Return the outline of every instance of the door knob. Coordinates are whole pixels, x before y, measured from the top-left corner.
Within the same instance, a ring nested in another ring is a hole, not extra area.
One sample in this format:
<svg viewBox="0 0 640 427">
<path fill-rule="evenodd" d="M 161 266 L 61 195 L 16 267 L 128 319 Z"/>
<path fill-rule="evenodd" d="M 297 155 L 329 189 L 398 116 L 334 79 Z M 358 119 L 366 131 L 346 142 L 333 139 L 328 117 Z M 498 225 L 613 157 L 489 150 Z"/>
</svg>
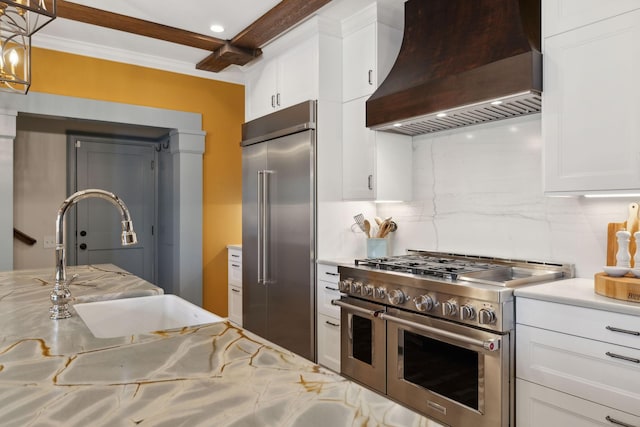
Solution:
<svg viewBox="0 0 640 427">
<path fill-rule="evenodd" d="M 85 230 L 81 230 L 83 231 L 80 231 L 80 236 L 84 236 L 83 237 L 87 235 L 87 232 Z"/>
<path fill-rule="evenodd" d="M 83 243 L 79 245 L 79 247 L 81 250 L 85 250 L 87 249 L 87 245 L 84 243 Z"/>
</svg>

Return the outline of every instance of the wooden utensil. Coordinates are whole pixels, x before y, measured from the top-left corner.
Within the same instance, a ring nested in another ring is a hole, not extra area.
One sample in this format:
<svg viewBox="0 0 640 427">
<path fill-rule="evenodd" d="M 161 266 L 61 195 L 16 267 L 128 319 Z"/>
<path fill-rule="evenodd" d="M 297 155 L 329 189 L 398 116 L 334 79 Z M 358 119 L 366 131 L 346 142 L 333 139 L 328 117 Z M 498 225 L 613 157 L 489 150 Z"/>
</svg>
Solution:
<svg viewBox="0 0 640 427">
<path fill-rule="evenodd" d="M 390 221 L 386 220 L 382 222 L 377 238 L 385 238 L 390 231 L 391 227 Z"/>
<path fill-rule="evenodd" d="M 364 231 L 367 236 L 367 238 L 370 238 L 371 236 L 370 234 L 371 226 L 370 222 L 366 219 L 364 219 L 363 223 Z"/>
</svg>

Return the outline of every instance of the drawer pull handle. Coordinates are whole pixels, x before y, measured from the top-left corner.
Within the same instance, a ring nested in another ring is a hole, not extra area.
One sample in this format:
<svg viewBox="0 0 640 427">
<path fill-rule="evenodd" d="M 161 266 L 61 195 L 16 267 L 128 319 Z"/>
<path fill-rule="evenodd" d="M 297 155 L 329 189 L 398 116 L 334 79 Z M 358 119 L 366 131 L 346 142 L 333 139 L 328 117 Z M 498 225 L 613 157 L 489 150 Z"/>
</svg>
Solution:
<svg viewBox="0 0 640 427">
<path fill-rule="evenodd" d="M 230 255 L 235 258 L 239 258 L 241 256 L 234 254 Z"/>
<path fill-rule="evenodd" d="M 240 293 L 240 290 L 233 288 L 232 287 L 232 292 Z"/>
<path fill-rule="evenodd" d="M 325 289 L 332 291 L 339 291 L 339 289 L 338 288 L 328 287 L 330 286 L 325 286 Z"/>
<path fill-rule="evenodd" d="M 327 272 L 325 272 L 325 274 L 333 276 L 339 276 L 339 273 Z"/>
<path fill-rule="evenodd" d="M 232 264 L 232 268 L 233 267 L 239 268 L 241 266 L 238 264 Z"/>
<path fill-rule="evenodd" d="M 341 326 L 339 324 L 328 321 L 325 321 L 325 323 L 331 326 L 337 327 Z"/>
<path fill-rule="evenodd" d="M 610 326 L 606 326 L 606 329 L 610 331 L 623 333 L 638 336 L 640 336 L 640 331 L 636 331 L 623 329 Z"/>
<path fill-rule="evenodd" d="M 629 357 L 609 352 L 606 352 L 605 354 L 610 357 L 627 361 L 635 363 L 640 364 L 640 359 L 634 358 Z"/>
<path fill-rule="evenodd" d="M 613 424 L 614 424 L 625 427 L 636 427 L 636 426 L 620 421 L 613 418 L 607 415 L 605 418 L 608 421 Z"/>
</svg>

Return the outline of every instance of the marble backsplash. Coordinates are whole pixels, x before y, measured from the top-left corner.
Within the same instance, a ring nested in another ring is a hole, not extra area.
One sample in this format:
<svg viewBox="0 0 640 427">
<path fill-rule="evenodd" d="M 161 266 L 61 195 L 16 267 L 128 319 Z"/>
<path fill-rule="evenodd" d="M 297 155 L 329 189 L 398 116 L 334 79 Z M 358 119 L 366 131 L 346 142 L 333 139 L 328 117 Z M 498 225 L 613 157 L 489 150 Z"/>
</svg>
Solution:
<svg viewBox="0 0 640 427">
<path fill-rule="evenodd" d="M 577 277 L 592 278 L 594 273 L 601 271 L 606 259 L 607 223 L 626 221 L 628 204 L 639 197 L 596 199 L 580 197 L 548 197 L 543 194 L 541 121 L 540 114 L 481 125 L 430 135 L 415 137 L 413 143 L 413 156 L 414 196 L 411 202 L 395 204 L 377 204 L 377 215 L 383 217 L 392 216 L 399 226 L 398 232 L 392 234 L 394 254 L 402 254 L 408 248 L 521 259 L 569 263 L 575 264 Z"/>
</svg>

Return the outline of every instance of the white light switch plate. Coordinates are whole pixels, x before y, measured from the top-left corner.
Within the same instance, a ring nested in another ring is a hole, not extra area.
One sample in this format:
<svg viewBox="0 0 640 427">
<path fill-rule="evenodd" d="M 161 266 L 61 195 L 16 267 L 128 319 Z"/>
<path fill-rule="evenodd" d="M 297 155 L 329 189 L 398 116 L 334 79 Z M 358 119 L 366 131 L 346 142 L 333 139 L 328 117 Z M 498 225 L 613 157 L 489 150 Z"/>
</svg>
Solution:
<svg viewBox="0 0 640 427">
<path fill-rule="evenodd" d="M 55 236 L 44 236 L 43 241 L 43 245 L 45 249 L 48 249 L 55 248 Z"/>
</svg>

